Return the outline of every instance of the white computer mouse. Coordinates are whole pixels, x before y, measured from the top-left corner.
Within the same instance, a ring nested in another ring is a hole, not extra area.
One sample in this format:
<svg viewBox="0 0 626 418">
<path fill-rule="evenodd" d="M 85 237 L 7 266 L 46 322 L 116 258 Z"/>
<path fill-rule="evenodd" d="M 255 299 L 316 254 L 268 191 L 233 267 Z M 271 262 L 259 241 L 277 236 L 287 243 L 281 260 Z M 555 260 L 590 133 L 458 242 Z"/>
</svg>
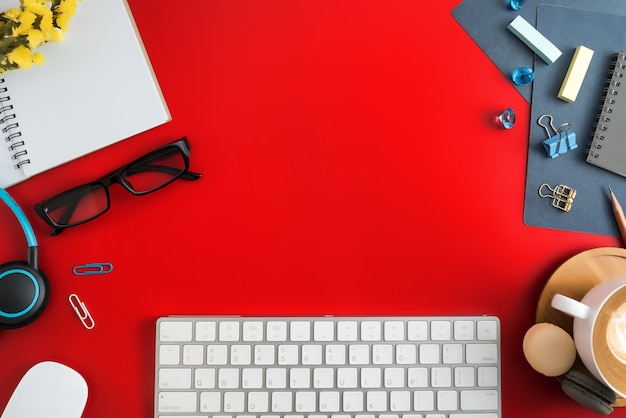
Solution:
<svg viewBox="0 0 626 418">
<path fill-rule="evenodd" d="M 88 396 L 88 387 L 84 378 L 72 368 L 56 362 L 46 361 L 37 364 L 27 371 L 17 386 L 0 418 L 81 418 Z"/>
</svg>

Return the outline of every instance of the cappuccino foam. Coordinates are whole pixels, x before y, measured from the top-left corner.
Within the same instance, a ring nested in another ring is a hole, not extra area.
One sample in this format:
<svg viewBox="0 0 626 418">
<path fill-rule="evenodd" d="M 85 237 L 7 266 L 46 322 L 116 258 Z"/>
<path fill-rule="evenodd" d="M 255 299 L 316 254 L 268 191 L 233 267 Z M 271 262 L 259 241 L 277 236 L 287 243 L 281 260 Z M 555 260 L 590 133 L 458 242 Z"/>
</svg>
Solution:
<svg viewBox="0 0 626 418">
<path fill-rule="evenodd" d="M 610 296 L 600 309 L 593 330 L 593 348 L 594 356 L 599 370 L 606 381 L 617 391 L 621 393 L 626 393 L 626 288 L 621 288 Z"/>
</svg>

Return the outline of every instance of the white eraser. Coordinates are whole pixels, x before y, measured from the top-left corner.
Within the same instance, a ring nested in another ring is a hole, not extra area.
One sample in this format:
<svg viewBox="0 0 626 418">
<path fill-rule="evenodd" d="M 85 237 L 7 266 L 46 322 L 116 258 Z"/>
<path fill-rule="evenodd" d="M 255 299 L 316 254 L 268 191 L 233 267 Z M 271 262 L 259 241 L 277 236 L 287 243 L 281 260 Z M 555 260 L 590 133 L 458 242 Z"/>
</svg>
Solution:
<svg viewBox="0 0 626 418">
<path fill-rule="evenodd" d="M 581 45 L 576 49 L 567 72 L 557 96 L 560 99 L 570 103 L 575 101 L 578 93 L 580 89 L 594 53 L 594 51 Z"/>
<path fill-rule="evenodd" d="M 551 42 L 535 28 L 521 16 L 517 16 L 508 26 L 508 29 L 521 40 L 548 64 L 552 64 L 561 56 L 562 52 Z"/>
</svg>

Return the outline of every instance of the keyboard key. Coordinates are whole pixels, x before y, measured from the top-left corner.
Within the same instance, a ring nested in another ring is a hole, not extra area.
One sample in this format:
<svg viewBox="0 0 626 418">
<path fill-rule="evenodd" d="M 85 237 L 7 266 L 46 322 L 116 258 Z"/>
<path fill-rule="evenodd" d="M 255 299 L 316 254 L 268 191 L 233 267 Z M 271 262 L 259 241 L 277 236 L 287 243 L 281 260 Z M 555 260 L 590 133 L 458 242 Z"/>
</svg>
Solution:
<svg viewBox="0 0 626 418">
<path fill-rule="evenodd" d="M 454 339 L 458 341 L 470 341 L 474 339 L 474 322 L 465 320 L 454 321 Z"/>
<path fill-rule="evenodd" d="M 428 338 L 428 321 L 409 321 L 407 327 L 407 335 L 409 341 L 426 341 Z"/>
<path fill-rule="evenodd" d="M 217 412 L 221 412 L 221 396 L 220 392 L 200 392 L 200 408 L 201 412 L 210 412 L 208 413 Z"/>
<path fill-rule="evenodd" d="M 496 344 L 468 344 L 466 347 L 466 359 L 467 363 L 472 364 L 493 364 L 497 363 L 498 357 L 498 348 Z"/>
<path fill-rule="evenodd" d="M 319 403 L 320 409 L 319 407 L 320 412 L 327 412 L 332 413 L 340 411 L 340 393 L 336 391 L 324 391 L 319 393 Z"/>
<path fill-rule="evenodd" d="M 212 321 L 199 321 L 195 323 L 196 341 L 201 341 L 205 342 L 216 341 L 216 323 Z"/>
<path fill-rule="evenodd" d="M 334 323 L 331 321 L 314 321 L 314 341 L 322 341 L 326 342 L 334 340 Z"/>
<path fill-rule="evenodd" d="M 343 345 L 336 345 L 330 344 L 325 346 L 325 361 L 327 365 L 342 365 L 346 364 L 346 347 Z"/>
<path fill-rule="evenodd" d="M 434 397 L 434 391 L 424 390 L 426 391 L 415 391 L 413 395 L 414 399 L 414 410 L 419 412 L 420 411 L 433 411 L 435 406 Z"/>
<path fill-rule="evenodd" d="M 219 323 L 219 341 L 226 342 L 230 342 L 239 341 L 239 330 L 240 326 L 239 322 L 233 321 L 224 321 Z"/>
<path fill-rule="evenodd" d="M 362 388 L 378 388 L 382 387 L 382 370 L 379 368 L 362 368 L 361 371 L 361 379 L 360 383 Z"/>
<path fill-rule="evenodd" d="M 434 341 L 446 341 L 451 339 L 451 325 L 450 321 L 435 320 L 431 322 L 431 339 Z"/>
<path fill-rule="evenodd" d="M 297 365 L 299 362 L 299 347 L 296 345 L 280 345 L 278 349 L 278 365 Z"/>
<path fill-rule="evenodd" d="M 440 346 L 437 344 L 419 344 L 419 363 L 425 365 L 436 364 L 440 364 Z"/>
<path fill-rule="evenodd" d="M 311 325 L 310 321 L 293 321 L 290 325 L 290 341 L 310 341 L 311 337 Z"/>
<path fill-rule="evenodd" d="M 363 392 L 357 391 L 347 391 L 343 393 L 343 408 L 344 412 L 362 412 L 364 407 L 364 396 Z"/>
<path fill-rule="evenodd" d="M 381 329 L 381 325 L 380 321 L 363 321 L 361 324 L 361 339 L 364 341 L 381 341 L 382 332 Z"/>
<path fill-rule="evenodd" d="M 259 365 L 275 365 L 275 346 L 271 345 L 256 345 L 254 349 L 254 364 Z"/>
<path fill-rule="evenodd" d="M 497 322 L 490 320 L 482 320 L 477 322 L 477 339 L 483 341 L 493 341 L 497 339 Z"/>
<path fill-rule="evenodd" d="M 184 369 L 175 369 L 167 368 L 159 370 L 159 375 L 158 379 L 159 383 L 159 388 L 166 389 L 191 389 L 191 375 L 192 370 L 188 368 Z"/>
<path fill-rule="evenodd" d="M 314 345 L 308 344 L 302 346 L 302 365 L 321 365 L 323 362 L 323 358 L 322 345 Z"/>
<path fill-rule="evenodd" d="M 243 366 L 252 364 L 252 347 L 249 345 L 232 345 L 230 351 L 230 363 L 234 365 Z"/>
<path fill-rule="evenodd" d="M 242 370 L 242 387 L 245 389 L 259 389 L 263 388 L 263 369 L 259 368 L 246 368 Z"/>
<path fill-rule="evenodd" d="M 178 365 L 180 362 L 180 352 L 181 348 L 177 345 L 160 345 L 159 350 L 158 360 L 159 365 Z"/>
<path fill-rule="evenodd" d="M 200 345 L 183 345 L 183 364 L 188 365 L 200 365 L 204 364 L 204 346 Z"/>
<path fill-rule="evenodd" d="M 384 326 L 384 341 L 402 341 L 405 339 L 404 334 L 405 336 L 404 328 L 405 326 L 403 321 L 397 321 L 385 321 Z"/>
<path fill-rule="evenodd" d="M 286 321 L 267 321 L 267 341 L 278 342 L 287 341 L 287 325 Z"/>
<path fill-rule="evenodd" d="M 498 407 L 498 392 L 495 390 L 463 390 L 460 394 L 460 409 L 464 411 L 473 411 L 496 410 Z"/>
<path fill-rule="evenodd" d="M 216 369 L 201 368 L 197 368 L 195 372 L 194 380 L 195 388 L 200 389 L 214 389 L 216 385 Z"/>
<path fill-rule="evenodd" d="M 227 360 L 228 346 L 224 345 L 207 345 L 207 365 L 227 365 Z"/>
<path fill-rule="evenodd" d="M 417 346 L 414 344 L 398 344 L 396 347 L 396 364 L 403 364 L 407 365 L 411 364 L 413 365 L 417 363 Z"/>
<path fill-rule="evenodd" d="M 411 393 L 408 391 L 392 391 L 390 394 L 390 410 L 394 412 L 407 412 L 411 410 Z M 402 415 L 405 417 L 407 415 Z"/>
<path fill-rule="evenodd" d="M 192 340 L 192 322 L 186 321 L 173 321 L 171 322 L 162 322 L 160 325 L 160 340 L 167 342 L 188 342 Z"/>
<path fill-rule="evenodd" d="M 337 326 L 337 341 L 357 341 L 358 335 L 358 325 L 357 321 L 338 321 Z"/>
<path fill-rule="evenodd" d="M 263 341 L 263 323 L 260 321 L 245 321 L 243 324 L 243 333 L 242 337 L 244 342 L 259 342 Z"/>
<path fill-rule="evenodd" d="M 497 387 L 498 383 L 498 369 L 495 367 L 478 367 L 478 387 Z"/>
<path fill-rule="evenodd" d="M 393 346 L 389 344 L 374 344 L 373 349 L 373 354 L 372 356 L 373 364 L 382 365 L 388 365 L 393 364 Z"/>
<path fill-rule="evenodd" d="M 196 406 L 197 394 L 194 392 L 158 392 L 158 412 L 185 413 L 196 412 Z"/>
</svg>

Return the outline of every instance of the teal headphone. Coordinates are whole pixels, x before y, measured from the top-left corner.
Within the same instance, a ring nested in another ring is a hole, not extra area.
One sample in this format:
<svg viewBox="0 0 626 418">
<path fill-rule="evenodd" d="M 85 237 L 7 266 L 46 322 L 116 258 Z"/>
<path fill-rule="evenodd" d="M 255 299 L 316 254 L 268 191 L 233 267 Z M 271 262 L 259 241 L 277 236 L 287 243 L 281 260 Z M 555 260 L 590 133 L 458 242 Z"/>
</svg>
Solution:
<svg viewBox="0 0 626 418">
<path fill-rule="evenodd" d="M 22 210 L 12 197 L 4 189 L 0 188 L 0 198 L 12 211 L 18 220 L 25 234 L 28 246 L 28 262 L 12 261 L 0 265 L 0 328 L 6 328 L 10 329 L 22 327 L 30 323 L 39 317 L 47 304 L 49 297 L 49 287 L 48 280 L 45 275 L 38 267 L 38 246 L 34 232 L 27 218 Z"/>
</svg>

